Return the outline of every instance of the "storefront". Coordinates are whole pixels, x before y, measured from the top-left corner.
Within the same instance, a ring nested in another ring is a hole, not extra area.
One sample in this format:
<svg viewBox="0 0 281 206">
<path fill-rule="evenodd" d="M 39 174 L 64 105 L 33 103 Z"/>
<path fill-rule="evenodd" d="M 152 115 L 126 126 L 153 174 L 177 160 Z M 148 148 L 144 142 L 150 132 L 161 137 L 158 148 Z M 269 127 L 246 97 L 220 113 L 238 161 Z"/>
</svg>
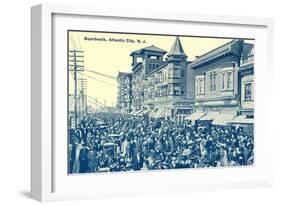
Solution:
<svg viewBox="0 0 281 206">
<path fill-rule="evenodd" d="M 191 124 L 196 124 L 194 123 L 202 117 L 206 115 L 206 113 L 202 112 L 196 112 L 186 117 L 185 120 L 187 120 L 191 121 Z"/>
<path fill-rule="evenodd" d="M 254 132 L 254 118 L 249 118 L 245 115 L 240 115 L 236 117 L 231 121 L 230 120 L 230 124 L 236 128 L 236 129 L 241 128 L 242 128 L 243 132 L 250 133 L 248 134 L 253 134 Z"/>
</svg>

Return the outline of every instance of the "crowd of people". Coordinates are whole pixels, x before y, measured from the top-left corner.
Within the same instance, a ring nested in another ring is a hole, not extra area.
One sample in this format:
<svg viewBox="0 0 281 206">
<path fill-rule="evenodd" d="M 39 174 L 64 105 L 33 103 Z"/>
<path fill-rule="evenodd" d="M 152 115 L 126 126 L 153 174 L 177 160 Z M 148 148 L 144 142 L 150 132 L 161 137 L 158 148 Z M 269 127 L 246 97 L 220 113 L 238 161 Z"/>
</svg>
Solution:
<svg viewBox="0 0 281 206">
<path fill-rule="evenodd" d="M 95 113 L 84 118 L 80 121 L 77 128 L 71 128 L 69 132 L 69 173 L 83 173 L 102 172 L 125 171 L 153 170 L 162 169 L 189 168 L 214 167 L 223 166 L 235 166 L 252 165 L 254 161 L 254 138 L 252 134 L 246 134 L 240 129 L 226 127 L 209 124 L 202 125 L 198 121 L 194 126 L 188 121 L 178 122 L 171 119 L 155 119 L 147 117 L 141 117 L 112 113 Z"/>
</svg>

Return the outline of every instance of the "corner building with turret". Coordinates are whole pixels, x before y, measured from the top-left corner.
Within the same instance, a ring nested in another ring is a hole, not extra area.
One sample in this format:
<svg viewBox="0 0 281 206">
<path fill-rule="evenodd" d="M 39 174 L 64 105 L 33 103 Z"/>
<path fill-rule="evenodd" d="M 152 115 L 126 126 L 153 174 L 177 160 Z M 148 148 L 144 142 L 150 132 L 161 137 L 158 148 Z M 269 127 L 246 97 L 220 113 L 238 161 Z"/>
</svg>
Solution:
<svg viewBox="0 0 281 206">
<path fill-rule="evenodd" d="M 179 37 L 176 37 L 171 49 L 169 53 L 153 45 L 138 50 L 131 53 L 132 61 L 132 114 L 135 115 L 140 115 L 149 114 L 150 117 L 160 118 L 161 117 L 167 118 L 167 117 L 180 120 L 192 113 L 192 109 L 194 97 L 194 86 L 193 81 L 194 77 L 192 69 L 188 69 L 187 65 L 190 63 L 187 56 L 184 51 L 181 43 Z M 164 58 L 164 54 L 167 54 L 165 61 Z"/>
</svg>

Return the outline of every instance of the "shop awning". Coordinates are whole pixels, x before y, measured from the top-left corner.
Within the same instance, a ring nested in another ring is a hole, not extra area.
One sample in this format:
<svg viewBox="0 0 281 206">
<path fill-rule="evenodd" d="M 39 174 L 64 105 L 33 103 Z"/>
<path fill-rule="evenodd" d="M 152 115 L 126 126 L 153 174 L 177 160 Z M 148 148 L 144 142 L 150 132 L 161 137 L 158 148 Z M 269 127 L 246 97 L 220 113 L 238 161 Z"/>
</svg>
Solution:
<svg viewBox="0 0 281 206">
<path fill-rule="evenodd" d="M 141 110 L 141 111 L 137 113 L 137 116 L 142 116 L 143 110 Z"/>
<path fill-rule="evenodd" d="M 158 118 L 161 118 L 166 117 L 166 110 L 164 108 L 160 110 L 158 116 Z"/>
<path fill-rule="evenodd" d="M 150 114 L 151 117 L 158 118 L 165 117 L 165 115 L 166 113 L 164 108 L 159 108 L 155 113 L 155 111 Z"/>
<path fill-rule="evenodd" d="M 140 116 L 142 115 L 140 114 L 144 111 L 142 110 L 138 110 L 135 115 Z"/>
<path fill-rule="evenodd" d="M 143 113 L 143 115 L 147 115 L 151 112 L 149 110 L 145 110 Z"/>
<path fill-rule="evenodd" d="M 240 115 L 234 118 L 234 119 L 229 122 L 232 124 L 254 124 L 254 119 L 252 118 L 247 118 L 246 115 Z"/>
<path fill-rule="evenodd" d="M 143 116 L 149 113 L 149 110 L 140 110 L 142 111 L 138 113 L 138 116 Z"/>
<path fill-rule="evenodd" d="M 193 121 L 197 120 L 205 115 L 207 113 L 200 112 L 196 112 L 186 117 L 186 118 L 184 119 Z"/>
<path fill-rule="evenodd" d="M 214 120 L 219 114 L 219 112 L 209 112 L 204 116 L 199 119 L 201 120 Z"/>
<path fill-rule="evenodd" d="M 138 111 L 134 111 L 129 114 L 131 115 L 135 115 L 133 116 L 140 114 L 138 113 L 142 112 L 142 110 L 136 110 Z"/>
<path fill-rule="evenodd" d="M 129 115 L 134 115 L 135 111 L 133 111 L 129 113 L 131 114 Z"/>
<path fill-rule="evenodd" d="M 230 121 L 234 119 L 236 115 L 235 113 L 222 113 L 220 114 L 215 118 L 214 119 L 212 123 L 212 124 L 217 125 L 229 125 L 227 124 L 231 122 Z"/>
<path fill-rule="evenodd" d="M 155 110 L 155 109 L 151 111 L 149 115 L 150 117 L 155 118 L 155 116 L 158 110 Z"/>
</svg>

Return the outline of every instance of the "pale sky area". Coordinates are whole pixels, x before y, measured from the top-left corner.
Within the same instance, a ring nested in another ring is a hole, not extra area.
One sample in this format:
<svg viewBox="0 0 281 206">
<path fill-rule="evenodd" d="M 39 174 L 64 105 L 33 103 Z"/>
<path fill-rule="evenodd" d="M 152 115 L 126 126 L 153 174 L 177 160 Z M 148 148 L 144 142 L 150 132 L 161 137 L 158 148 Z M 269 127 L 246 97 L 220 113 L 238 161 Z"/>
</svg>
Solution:
<svg viewBox="0 0 281 206">
<path fill-rule="evenodd" d="M 131 72 L 131 66 L 132 60 L 130 56 L 131 52 L 145 47 L 153 45 L 169 52 L 175 39 L 175 36 L 150 35 L 136 34 L 103 33 L 101 32 L 83 32 L 71 31 L 69 34 L 69 50 L 75 49 L 84 51 L 84 65 L 86 70 L 91 70 L 111 76 L 117 77 L 119 71 L 126 72 Z M 103 103 L 106 101 L 107 106 L 115 106 L 117 98 L 117 80 L 105 77 L 88 71 L 79 72 L 78 78 L 87 78 L 87 94 L 92 97 L 97 98 L 99 102 Z M 180 36 L 180 39 L 185 52 L 188 57 L 188 60 L 194 60 L 195 56 L 203 54 L 232 40 L 233 39 L 219 38 L 209 38 Z M 69 74 L 69 94 L 73 94 L 74 86 L 73 76 Z M 104 38 L 108 41 L 84 40 L 85 37 L 90 38 Z M 122 39 L 126 42 L 119 42 L 109 41 L 110 38 L 118 39 Z M 253 43 L 254 42 L 249 40 L 245 42 Z M 136 42 L 140 39 L 140 43 Z"/>
</svg>

